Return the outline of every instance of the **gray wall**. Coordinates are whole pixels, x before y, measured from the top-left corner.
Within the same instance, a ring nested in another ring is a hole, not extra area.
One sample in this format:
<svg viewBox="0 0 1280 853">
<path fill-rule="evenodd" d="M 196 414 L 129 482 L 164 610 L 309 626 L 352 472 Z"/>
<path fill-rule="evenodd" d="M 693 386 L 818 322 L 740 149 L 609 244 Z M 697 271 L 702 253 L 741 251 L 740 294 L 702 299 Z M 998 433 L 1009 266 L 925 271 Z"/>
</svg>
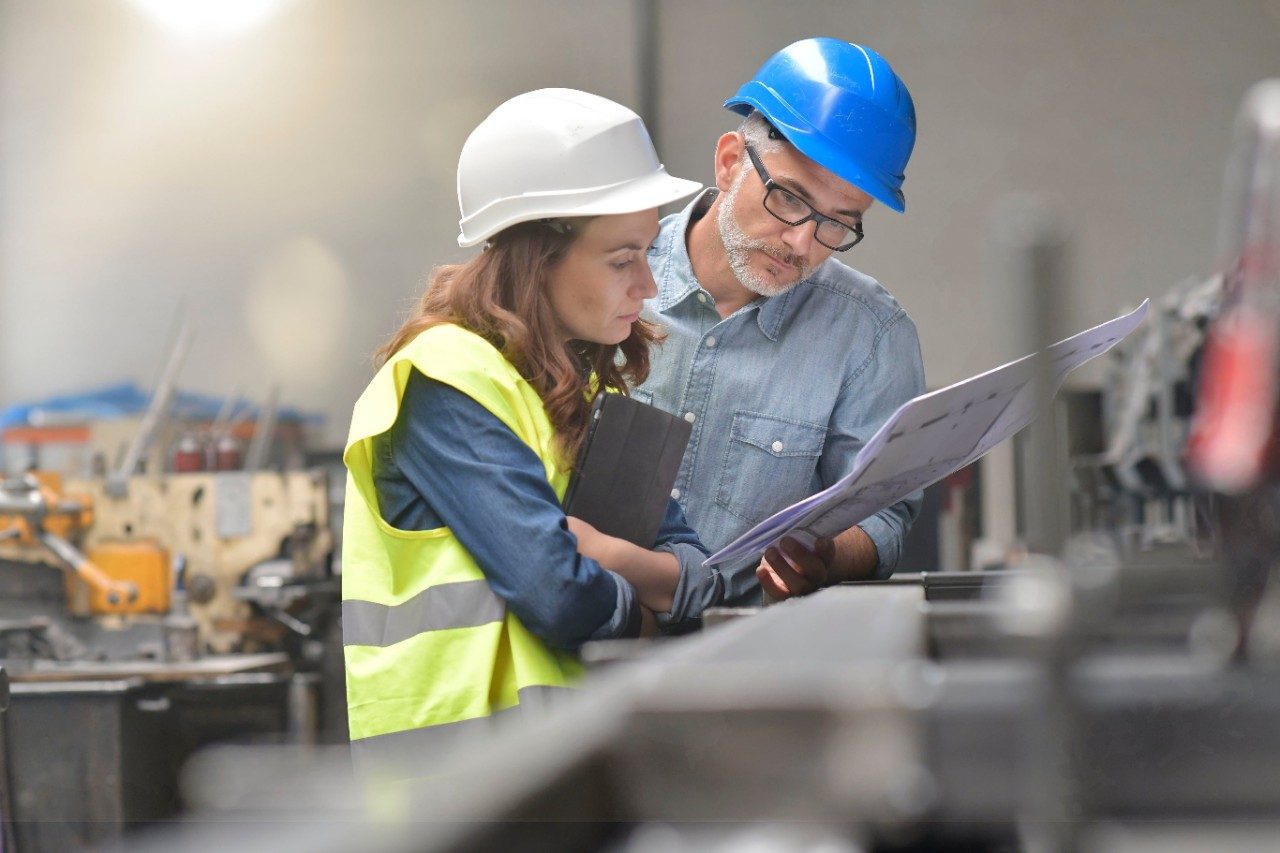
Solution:
<svg viewBox="0 0 1280 853">
<path fill-rule="evenodd" d="M 456 246 L 452 167 L 464 135 L 494 104 L 519 91 L 545 85 L 572 85 L 638 105 L 637 0 L 442 2 L 296 0 L 260 29 L 226 41 L 181 41 L 159 30 L 125 0 L 0 0 L 0 404 L 128 377 L 151 383 L 182 299 L 196 318 L 199 336 L 182 383 L 200 391 L 263 394 L 271 380 L 286 382 L 285 401 L 327 413 L 334 442 L 369 371 L 369 354 L 394 326 L 432 264 L 466 256 Z M 656 129 L 660 150 L 673 173 L 709 181 L 713 140 L 734 122 L 718 104 L 773 51 L 793 39 L 820 33 L 866 42 L 884 54 L 908 82 L 917 103 L 921 134 L 906 186 L 908 214 L 874 210 L 851 261 L 889 286 L 919 323 L 930 384 L 946 384 L 1020 354 L 1006 328 L 1015 319 L 985 283 L 988 216 L 995 200 L 1013 189 L 1048 193 L 1073 230 L 1072 289 L 1060 324 L 1063 332 L 1092 324 L 1211 266 L 1222 170 L 1236 104 L 1251 81 L 1280 74 L 1280 0 L 1229 2 L 868 0 L 654 0 L 659 19 Z"/>
<path fill-rule="evenodd" d="M 886 56 L 909 85 L 917 107 L 920 134 L 906 182 L 907 214 L 874 209 L 867 219 L 867 239 L 848 258 L 897 294 L 919 325 L 930 385 L 944 385 L 1017 355 L 1001 329 L 1010 319 L 985 286 L 988 217 L 995 199 L 1015 189 L 1049 194 L 1073 230 L 1073 286 L 1061 327 L 1064 333 L 1107 319 L 1124 305 L 1158 293 L 1189 275 L 1204 273 L 1211 263 L 1222 173 L 1235 109 L 1249 84 L 1263 77 L 1280 75 L 1280 2 L 1198 2 L 1083 0 L 1079 2 L 985 2 L 808 0 L 790 3 L 705 0 L 662 4 L 661 147 L 675 172 L 705 178 L 710 174 L 712 140 L 735 122 L 716 106 L 772 51 L 794 39 L 820 33 L 868 43 Z"/>
<path fill-rule="evenodd" d="M 225 394 L 236 388 L 262 399 L 272 381 L 285 382 L 284 401 L 326 413 L 332 443 L 342 443 L 352 402 L 370 374 L 370 355 L 396 326 L 433 265 L 466 257 L 456 245 L 456 155 L 469 130 L 502 100 L 527 89 L 555 84 L 586 89 L 629 103 L 638 96 L 632 3 L 520 2 L 482 4 L 296 0 L 260 29 L 226 40 L 179 39 L 158 28 L 125 0 L 0 0 L 0 404 L 131 378 L 153 384 L 183 302 L 195 319 L 197 339 L 182 375 L 182 387 Z"/>
</svg>

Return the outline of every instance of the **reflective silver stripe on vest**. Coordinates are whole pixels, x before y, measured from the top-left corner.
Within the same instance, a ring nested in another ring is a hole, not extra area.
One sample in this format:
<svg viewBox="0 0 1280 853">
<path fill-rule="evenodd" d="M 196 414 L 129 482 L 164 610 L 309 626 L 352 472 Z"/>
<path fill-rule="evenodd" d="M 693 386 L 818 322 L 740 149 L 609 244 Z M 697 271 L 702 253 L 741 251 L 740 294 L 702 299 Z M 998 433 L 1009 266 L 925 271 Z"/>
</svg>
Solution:
<svg viewBox="0 0 1280 853">
<path fill-rule="evenodd" d="M 366 601 L 350 600 L 342 601 L 343 645 L 389 646 L 428 631 L 479 626 L 503 620 L 506 606 L 483 579 L 432 586 L 405 602 L 390 606 Z"/>
<path fill-rule="evenodd" d="M 351 752 L 354 769 L 361 774 L 375 773 L 382 778 L 403 778 L 429 775 L 455 750 L 491 732 L 493 727 L 521 717 L 517 712 L 544 712 L 578 692 L 570 687 L 530 686 L 518 691 L 520 705 L 497 712 L 491 716 L 379 735 L 351 741 Z"/>
</svg>

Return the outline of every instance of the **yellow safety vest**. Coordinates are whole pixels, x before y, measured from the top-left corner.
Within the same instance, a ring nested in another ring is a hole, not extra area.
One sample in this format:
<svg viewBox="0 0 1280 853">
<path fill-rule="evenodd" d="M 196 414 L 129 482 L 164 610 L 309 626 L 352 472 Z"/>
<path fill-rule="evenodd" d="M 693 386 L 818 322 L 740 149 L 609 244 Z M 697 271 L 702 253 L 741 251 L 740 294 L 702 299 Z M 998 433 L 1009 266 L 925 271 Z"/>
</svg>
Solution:
<svg viewBox="0 0 1280 853">
<path fill-rule="evenodd" d="M 373 479 L 373 439 L 393 427 L 411 369 L 460 390 L 484 406 L 526 443 L 544 463 L 548 482 L 562 499 L 570 473 L 557 464 L 553 447 L 554 431 L 538 394 L 499 351 L 482 338 L 456 325 L 439 325 L 424 331 L 382 366 L 355 405 L 344 461 L 348 469 L 342 552 L 342 610 L 349 727 L 353 750 L 364 759 L 392 756 L 489 717 L 496 712 L 535 701 L 544 688 L 563 688 L 582 673 L 576 656 L 551 649 L 522 625 L 492 590 L 473 558 L 448 528 L 409 532 L 389 526 L 380 515 Z"/>
</svg>

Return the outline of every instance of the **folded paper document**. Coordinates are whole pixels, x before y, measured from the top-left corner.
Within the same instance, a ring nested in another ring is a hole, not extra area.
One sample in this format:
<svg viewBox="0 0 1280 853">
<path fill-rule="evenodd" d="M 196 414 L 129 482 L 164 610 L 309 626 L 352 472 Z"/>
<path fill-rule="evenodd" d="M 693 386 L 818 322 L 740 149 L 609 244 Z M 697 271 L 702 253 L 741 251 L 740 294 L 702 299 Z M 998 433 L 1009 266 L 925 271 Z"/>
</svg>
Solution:
<svg viewBox="0 0 1280 853">
<path fill-rule="evenodd" d="M 1028 425 L 1056 393 L 1068 373 L 1114 346 L 1142 322 L 1150 300 L 1145 300 L 1137 309 L 1016 361 L 948 387 L 916 397 L 899 408 L 861 449 L 849 474 L 830 487 L 767 518 L 707 559 L 709 564 L 728 562 L 759 554 L 786 535 L 810 545 L 816 538 L 834 536 L 882 509 L 964 467 Z M 1047 376 L 1050 387 L 1043 394 L 1037 387 L 1040 376 Z"/>
</svg>

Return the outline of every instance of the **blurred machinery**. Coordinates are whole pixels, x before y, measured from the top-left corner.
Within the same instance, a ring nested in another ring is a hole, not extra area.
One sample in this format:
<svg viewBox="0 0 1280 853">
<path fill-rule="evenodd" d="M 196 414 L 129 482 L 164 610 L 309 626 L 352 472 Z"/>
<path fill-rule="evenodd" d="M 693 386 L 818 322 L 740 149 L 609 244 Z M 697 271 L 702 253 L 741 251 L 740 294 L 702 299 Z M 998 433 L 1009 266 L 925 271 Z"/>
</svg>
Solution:
<svg viewBox="0 0 1280 853">
<path fill-rule="evenodd" d="M 1075 535 L 999 571 L 918 574 L 836 588 L 757 611 L 721 614 L 711 630 L 666 644 L 587 647 L 588 661 L 627 660 L 595 671 L 584 690 L 547 715 L 509 718 L 455 754 L 405 756 L 423 767 L 422 778 L 395 785 L 353 778 L 339 755 L 239 751 L 208 757 L 190 778 L 194 822 L 155 836 L 139 850 L 217 850 L 250 845 L 278 850 L 464 851 L 473 849 L 648 851 L 1079 850 L 1272 850 L 1280 833 L 1280 604 L 1270 579 L 1280 553 L 1275 437 L 1280 375 L 1280 80 L 1257 86 L 1246 100 L 1237 136 L 1239 149 L 1227 196 L 1239 252 L 1225 251 L 1223 309 L 1211 326 L 1192 416 L 1177 398 L 1194 386 L 1190 369 L 1215 285 L 1193 286 L 1167 301 L 1162 316 L 1132 348 L 1109 407 L 1113 441 L 1090 468 L 1117 493 L 1139 494 L 1142 504 L 1216 488 L 1205 522 L 1223 545 L 1212 558 L 1172 536 Z M 1034 210 L 1003 236 L 1028 294 L 1045 294 L 1058 282 L 1063 241 Z M 1041 452 L 1029 479 L 1048 495 L 1028 502 L 1028 529 L 1048 542 L 1069 529 L 1065 453 Z M 1174 508 L 1153 523 L 1141 506 L 1112 509 L 1150 530 L 1177 517 Z M 1041 301 L 1029 324 L 1043 332 L 1051 303 Z M 1181 451 L 1189 417 L 1195 425 L 1187 462 Z"/>
<path fill-rule="evenodd" d="M 184 344 L 181 340 L 114 470 L 94 477 L 34 469 L 0 478 L 0 662 L 11 683 L 12 705 L 1 719 L 8 746 L 0 770 L 7 776 L 12 802 L 0 804 L 19 850 L 76 849 L 118 836 L 125 827 L 171 815 L 178 810 L 177 776 L 183 760 L 204 743 L 253 736 L 314 741 L 323 727 L 345 733 L 345 705 L 340 673 L 330 659 L 340 659 L 339 582 L 330 565 L 333 549 L 328 474 L 322 470 L 269 471 L 264 464 L 275 417 L 272 403 L 250 423 L 251 440 L 243 453 L 227 417 L 197 429 L 169 417 Z"/>
<path fill-rule="evenodd" d="M 1222 278 L 1218 275 L 1205 280 L 1188 280 L 1156 300 L 1144 326 L 1110 352 L 1106 381 L 1095 405 L 1078 417 L 1067 416 L 1070 429 L 1087 431 L 1086 420 L 1096 419 L 1102 446 L 1074 454 L 1071 461 L 1074 530 L 1114 530 L 1132 547 L 1140 548 L 1163 542 L 1194 543 L 1206 538 L 1204 497 L 1195 493 L 1184 455 L 1194 407 L 1195 382 L 1205 345 L 1206 331 L 1221 302 Z"/>
</svg>

